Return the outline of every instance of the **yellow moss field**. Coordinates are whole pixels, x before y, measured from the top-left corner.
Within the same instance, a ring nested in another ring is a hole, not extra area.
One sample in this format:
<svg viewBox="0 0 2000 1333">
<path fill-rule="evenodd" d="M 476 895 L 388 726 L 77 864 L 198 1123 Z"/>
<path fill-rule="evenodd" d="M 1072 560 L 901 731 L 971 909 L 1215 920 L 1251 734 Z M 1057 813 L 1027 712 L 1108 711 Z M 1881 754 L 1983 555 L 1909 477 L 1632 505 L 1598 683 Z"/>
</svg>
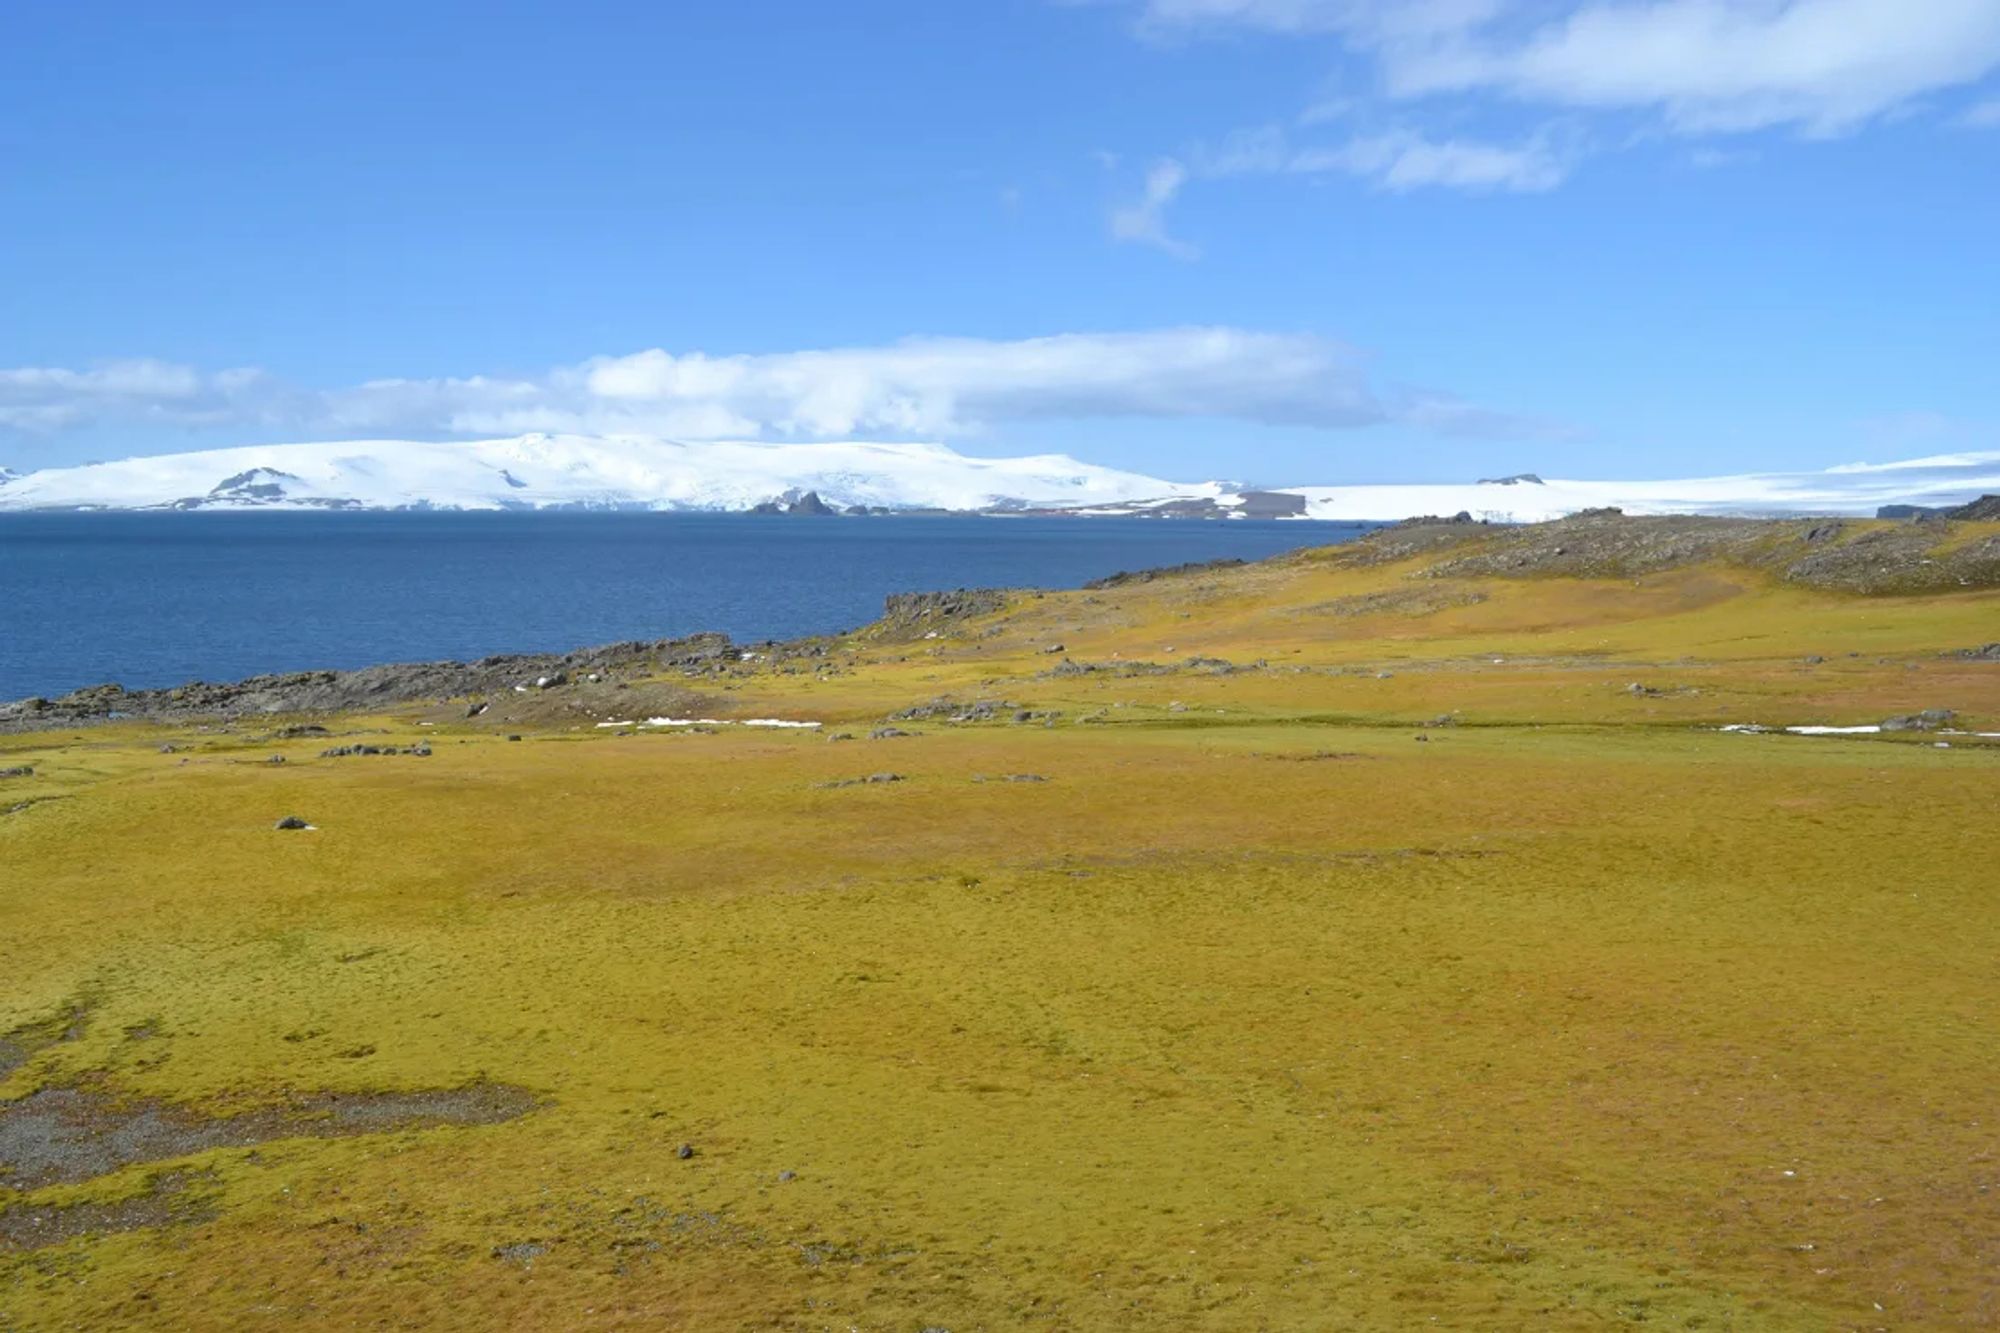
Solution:
<svg viewBox="0 0 2000 1333">
<path fill-rule="evenodd" d="M 18 1051 L 0 1103 L 76 1088 L 128 1107 L 236 1115 L 317 1095 L 512 1085 L 538 1108 L 500 1123 L 274 1137 L 39 1185 L 0 1174 L 0 1328 L 1333 1329 L 1471 1328 L 1952 1329 L 2000 1324 L 2000 740 L 1932 733 L 1837 737 L 1721 733 L 1722 722 L 1856 725 L 1927 707 L 1955 709 L 1955 732 L 2000 731 L 2000 664 L 1948 654 L 2000 638 L 2000 594 L 1868 599 L 1801 591 L 1737 569 L 1684 569 L 1633 581 L 1410 579 L 1411 570 L 1302 559 L 1085 593 L 1036 595 L 927 639 L 862 635 L 831 646 L 826 678 L 752 661 L 713 691 L 718 717 L 819 719 L 824 731 L 528 730 L 517 744 L 446 709 L 327 723 L 434 754 L 330 759 L 258 722 L 200 731 L 125 726 L 0 738 L 0 766 L 33 765 L 0 792 L 0 1027 Z M 41 1243 L 5 1218 L 141 1200 L 171 1171 L 187 1203 L 169 1218 Z M 868 740 L 890 713 L 939 698 L 1003 703 L 989 722 L 905 721 L 908 738 Z M 1124 672 L 1199 655 L 1242 667 Z"/>
</svg>

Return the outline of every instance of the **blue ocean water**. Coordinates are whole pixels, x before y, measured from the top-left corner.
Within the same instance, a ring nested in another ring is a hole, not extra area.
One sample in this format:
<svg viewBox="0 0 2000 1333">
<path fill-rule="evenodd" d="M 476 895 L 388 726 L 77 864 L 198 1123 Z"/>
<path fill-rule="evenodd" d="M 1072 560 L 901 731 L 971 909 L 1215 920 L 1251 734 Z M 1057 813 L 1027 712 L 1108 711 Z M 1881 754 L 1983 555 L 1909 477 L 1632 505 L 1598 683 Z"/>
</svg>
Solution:
<svg viewBox="0 0 2000 1333">
<path fill-rule="evenodd" d="M 1255 559 L 1295 548 L 1351 540 L 1369 525 L 1301 522 L 1096 520 L 968 517 L 827 518 L 619 513 L 158 513 L 0 515 L 0 700 L 113 681 L 134 689 L 285 671 L 570 648 L 718 629 L 743 642 L 837 631 L 872 621 L 891 592 L 974 586 L 1070 587 L 1116 571 L 1226 557 Z"/>
</svg>

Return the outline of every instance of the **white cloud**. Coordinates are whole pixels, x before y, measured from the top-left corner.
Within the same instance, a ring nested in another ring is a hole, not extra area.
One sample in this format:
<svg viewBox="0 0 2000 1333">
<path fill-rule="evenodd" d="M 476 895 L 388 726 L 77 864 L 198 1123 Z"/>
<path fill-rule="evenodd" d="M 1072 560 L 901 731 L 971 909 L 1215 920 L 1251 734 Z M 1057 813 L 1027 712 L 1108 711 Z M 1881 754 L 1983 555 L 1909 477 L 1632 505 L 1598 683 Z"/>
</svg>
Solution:
<svg viewBox="0 0 2000 1333">
<path fill-rule="evenodd" d="M 1190 260 L 1200 257 L 1198 248 L 1170 236 L 1165 227 L 1164 210 L 1176 197 L 1188 179 L 1187 168 L 1176 159 L 1166 158 L 1155 163 L 1147 172 L 1140 197 L 1137 201 L 1113 210 L 1108 221 L 1111 233 L 1116 240 L 1154 245 L 1179 259 Z"/>
<path fill-rule="evenodd" d="M 2000 98 L 1994 98 L 1972 105 L 1959 115 L 1955 122 L 1962 127 L 1979 129 L 2000 128 Z"/>
<path fill-rule="evenodd" d="M 1441 395 L 1373 385 L 1354 351 L 1330 338 L 1219 327 L 1187 327 L 1124 333 L 1079 333 L 1011 341 L 922 337 L 883 346 L 732 356 L 650 350 L 596 358 L 537 376 L 379 380 L 331 390 L 307 390 L 246 369 L 212 374 L 160 361 L 124 362 L 83 371 L 42 368 L 0 371 L 0 428 L 44 433 L 104 423 L 255 426 L 296 434 L 506 435 L 538 431 L 651 434 L 684 439 L 755 438 L 836 439 L 864 435 L 950 439 L 1004 423 L 1087 418 L 1211 418 L 1326 428 L 1354 428 L 1393 420 L 1451 433 L 1547 435 L 1552 426 L 1464 405 Z"/>
<path fill-rule="evenodd" d="M 1155 35 L 1189 29 L 1211 29 L 1239 26 L 1281 33 L 1341 33 L 1368 40 L 1402 40 L 1455 32 L 1490 19 L 1503 8 L 1503 0 L 1142 0 L 1142 25 Z"/>
<path fill-rule="evenodd" d="M 0 429 L 47 432 L 62 429 L 108 415 L 146 419 L 164 424 L 198 425 L 241 417 L 278 396 L 275 385 L 260 371 L 240 368 L 205 374 L 185 366 L 144 358 L 105 362 L 87 370 L 41 367 L 0 369 Z"/>
<path fill-rule="evenodd" d="M 1231 24 L 1279 32 L 1331 34 L 1375 61 L 1389 96 L 1406 101 L 1441 94 L 1492 93 L 1539 105 L 1654 112 L 1675 132 L 1710 135 L 1789 126 L 1817 136 L 1847 132 L 1931 94 L 1976 83 L 2000 67 L 2000 4 L 1992 0 L 1614 0 L 1583 4 L 1530 0 L 1141 0 L 1142 25 L 1149 31 L 1210 29 Z"/>
<path fill-rule="evenodd" d="M 1516 41 L 1469 40 L 1391 58 L 1387 71 L 1392 89 L 1403 96 L 1488 88 L 1526 100 L 1590 107 L 1659 109 L 1673 129 L 1689 133 L 1737 132 L 1791 124 L 1815 135 L 1844 132 L 1928 93 L 1976 81 L 2000 64 L 2000 6 L 1989 0 L 1843 0 L 1655 0 L 1647 4 L 1591 4 Z"/>
</svg>

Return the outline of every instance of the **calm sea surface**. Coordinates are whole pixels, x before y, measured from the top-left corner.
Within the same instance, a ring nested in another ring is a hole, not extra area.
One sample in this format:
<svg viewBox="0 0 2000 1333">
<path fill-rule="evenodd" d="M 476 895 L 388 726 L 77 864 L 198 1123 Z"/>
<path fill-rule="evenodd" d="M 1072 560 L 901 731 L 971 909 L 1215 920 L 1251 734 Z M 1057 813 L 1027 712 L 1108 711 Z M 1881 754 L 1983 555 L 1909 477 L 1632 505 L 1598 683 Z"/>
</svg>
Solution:
<svg viewBox="0 0 2000 1333">
<path fill-rule="evenodd" d="M 718 629 L 744 642 L 836 631 L 871 621 L 890 592 L 970 586 L 1073 586 L 1111 572 L 1222 557 L 1259 558 L 1298 547 L 1351 540 L 1367 525 L 1297 522 L 1090 520 L 935 517 L 856 519 L 644 514 L 236 514 L 0 514 L 0 699 L 50 694 L 107 681 L 142 688 L 271 672 L 570 648 Z"/>
</svg>

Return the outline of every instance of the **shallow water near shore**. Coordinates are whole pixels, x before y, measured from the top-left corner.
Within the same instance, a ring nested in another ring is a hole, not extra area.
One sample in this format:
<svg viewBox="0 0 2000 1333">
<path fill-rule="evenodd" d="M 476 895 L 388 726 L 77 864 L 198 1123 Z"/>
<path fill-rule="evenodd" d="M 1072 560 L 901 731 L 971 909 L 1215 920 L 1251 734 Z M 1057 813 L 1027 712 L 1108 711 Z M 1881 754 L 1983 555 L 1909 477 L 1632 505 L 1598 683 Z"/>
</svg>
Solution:
<svg viewBox="0 0 2000 1333">
<path fill-rule="evenodd" d="M 1121 570 L 1221 558 L 1258 559 L 1295 548 L 1347 541 L 1373 525 L 1302 522 L 1094 520 L 952 516 L 845 519 L 727 515 L 558 513 L 13 514 L 0 522 L 0 699 L 48 695 L 109 681 L 140 689 L 274 672 L 536 651 L 717 630 L 746 641 L 834 632 L 872 620 L 889 593 L 960 586 L 1070 587 Z"/>
</svg>

